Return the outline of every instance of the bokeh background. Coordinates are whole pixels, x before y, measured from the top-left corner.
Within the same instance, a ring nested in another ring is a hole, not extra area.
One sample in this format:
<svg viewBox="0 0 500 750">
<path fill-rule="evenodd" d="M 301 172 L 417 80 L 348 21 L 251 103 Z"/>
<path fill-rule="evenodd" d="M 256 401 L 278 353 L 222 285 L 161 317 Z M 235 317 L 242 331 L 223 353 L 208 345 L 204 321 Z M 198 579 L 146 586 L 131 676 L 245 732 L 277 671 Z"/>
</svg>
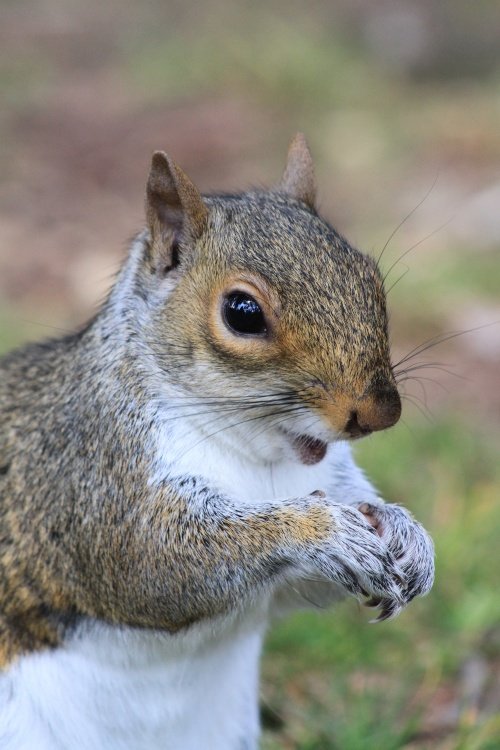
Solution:
<svg viewBox="0 0 500 750">
<path fill-rule="evenodd" d="M 386 498 L 403 502 L 428 526 L 436 541 L 437 581 L 431 596 L 415 603 L 394 622 L 369 626 L 369 613 L 350 600 L 332 612 L 307 612 L 272 627 L 263 664 L 262 704 L 265 747 L 350 750 L 412 748 L 477 750 L 500 748 L 500 434 L 500 6 L 486 0 L 381 0 L 248 2 L 173 0 L 136 3 L 113 0 L 1 0 L 0 37 L 0 351 L 27 340 L 73 329 L 96 310 L 125 252 L 126 240 L 141 226 L 144 185 L 152 150 L 167 149 L 203 190 L 234 190 L 276 183 L 283 167 L 287 142 L 296 129 L 305 130 L 316 159 L 321 210 L 353 243 L 378 256 L 387 273 L 395 361 L 415 350 L 402 386 L 407 396 L 401 424 L 360 444 L 357 455 Z M 427 341 L 437 345 L 423 352 L 418 347 Z"/>
</svg>

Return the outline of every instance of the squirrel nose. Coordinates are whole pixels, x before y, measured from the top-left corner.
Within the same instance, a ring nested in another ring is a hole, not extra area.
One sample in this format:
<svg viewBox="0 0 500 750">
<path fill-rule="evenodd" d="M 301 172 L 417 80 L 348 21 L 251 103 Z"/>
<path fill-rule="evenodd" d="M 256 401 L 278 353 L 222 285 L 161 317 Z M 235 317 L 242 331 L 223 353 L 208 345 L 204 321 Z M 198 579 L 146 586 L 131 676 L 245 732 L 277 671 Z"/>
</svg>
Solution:
<svg viewBox="0 0 500 750">
<path fill-rule="evenodd" d="M 375 431 L 386 429 L 396 424 L 400 417 L 401 413 L 401 401 L 397 390 L 391 388 L 379 392 L 375 395 L 365 398 L 358 402 L 356 409 L 350 411 L 344 430 L 351 438 L 361 437 L 369 434 Z"/>
<path fill-rule="evenodd" d="M 373 431 L 371 427 L 364 425 L 360 425 L 358 418 L 358 412 L 354 410 L 350 412 L 349 418 L 345 426 L 344 431 L 352 438 L 364 436 L 369 434 Z"/>
</svg>

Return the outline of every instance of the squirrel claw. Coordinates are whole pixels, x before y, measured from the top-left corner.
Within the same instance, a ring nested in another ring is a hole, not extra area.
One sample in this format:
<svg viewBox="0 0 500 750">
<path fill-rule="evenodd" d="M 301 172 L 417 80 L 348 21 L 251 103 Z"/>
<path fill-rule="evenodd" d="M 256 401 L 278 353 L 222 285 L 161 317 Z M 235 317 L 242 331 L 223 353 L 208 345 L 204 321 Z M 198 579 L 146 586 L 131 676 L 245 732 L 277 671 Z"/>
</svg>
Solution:
<svg viewBox="0 0 500 750">
<path fill-rule="evenodd" d="M 381 611 L 377 618 L 370 620 L 370 623 L 376 623 L 392 619 L 399 614 L 404 605 L 402 602 L 398 602 L 394 600 L 390 599 L 384 599 L 381 603 Z"/>
<path fill-rule="evenodd" d="M 399 505 L 391 504 L 373 504 L 364 502 L 357 507 L 387 546 L 394 558 L 398 568 L 393 574 L 393 578 L 400 588 L 404 605 L 408 604 L 416 596 L 426 594 L 432 586 L 434 575 L 434 558 L 432 541 L 422 526 L 414 520 L 410 513 Z"/>
</svg>

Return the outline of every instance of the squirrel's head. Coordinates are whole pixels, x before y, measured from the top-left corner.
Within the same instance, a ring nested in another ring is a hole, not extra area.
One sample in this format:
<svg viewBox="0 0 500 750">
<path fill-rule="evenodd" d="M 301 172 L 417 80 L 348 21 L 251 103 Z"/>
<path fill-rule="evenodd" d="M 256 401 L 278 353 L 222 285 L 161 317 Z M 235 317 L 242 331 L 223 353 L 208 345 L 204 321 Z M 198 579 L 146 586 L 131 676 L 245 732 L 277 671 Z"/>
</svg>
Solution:
<svg viewBox="0 0 500 750">
<path fill-rule="evenodd" d="M 146 338 L 166 378 L 185 399 L 185 415 L 206 423 L 206 429 L 239 443 L 261 460 L 274 460 L 289 453 L 305 463 L 315 463 L 324 457 L 328 442 L 356 438 L 393 426 L 400 418 L 401 404 L 391 366 L 385 295 L 381 276 L 375 261 L 350 246 L 329 224 L 319 217 L 314 207 L 315 185 L 312 160 L 304 138 L 300 134 L 292 141 L 282 182 L 275 189 L 231 195 L 202 197 L 187 176 L 161 151 L 154 154 L 147 187 L 146 208 L 148 226 L 140 276 L 142 284 L 154 289 L 152 313 Z"/>
</svg>

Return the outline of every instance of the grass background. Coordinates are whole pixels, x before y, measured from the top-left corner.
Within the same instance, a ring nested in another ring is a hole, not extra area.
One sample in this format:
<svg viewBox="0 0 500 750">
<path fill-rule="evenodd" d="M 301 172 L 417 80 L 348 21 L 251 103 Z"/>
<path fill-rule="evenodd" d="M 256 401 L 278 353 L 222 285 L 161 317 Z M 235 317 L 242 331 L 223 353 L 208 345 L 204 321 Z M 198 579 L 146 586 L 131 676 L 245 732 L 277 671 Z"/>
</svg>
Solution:
<svg viewBox="0 0 500 750">
<path fill-rule="evenodd" d="M 287 140 L 296 129 L 305 130 L 316 158 L 322 212 L 355 243 L 378 256 L 387 271 L 395 361 L 431 337 L 476 328 L 415 357 L 416 362 L 433 366 L 416 373 L 431 380 L 407 381 L 404 417 L 398 427 L 360 443 L 357 457 L 387 499 L 404 502 L 431 531 L 436 543 L 437 579 L 431 596 L 416 602 L 394 622 L 369 625 L 369 614 L 350 600 L 333 611 L 301 613 L 271 628 L 262 668 L 263 747 L 339 750 L 410 748 L 488 750 L 500 747 L 500 473 L 499 456 L 500 270 L 500 95 L 499 8 L 494 2 L 461 0 L 293 2 L 98 2 L 94 0 L 2 0 L 0 16 L 0 352 L 26 340 L 72 329 L 97 307 L 124 252 L 124 240 L 141 225 L 143 190 L 151 150 L 166 148 L 203 189 L 231 190 L 276 182 L 283 166 Z"/>
</svg>

